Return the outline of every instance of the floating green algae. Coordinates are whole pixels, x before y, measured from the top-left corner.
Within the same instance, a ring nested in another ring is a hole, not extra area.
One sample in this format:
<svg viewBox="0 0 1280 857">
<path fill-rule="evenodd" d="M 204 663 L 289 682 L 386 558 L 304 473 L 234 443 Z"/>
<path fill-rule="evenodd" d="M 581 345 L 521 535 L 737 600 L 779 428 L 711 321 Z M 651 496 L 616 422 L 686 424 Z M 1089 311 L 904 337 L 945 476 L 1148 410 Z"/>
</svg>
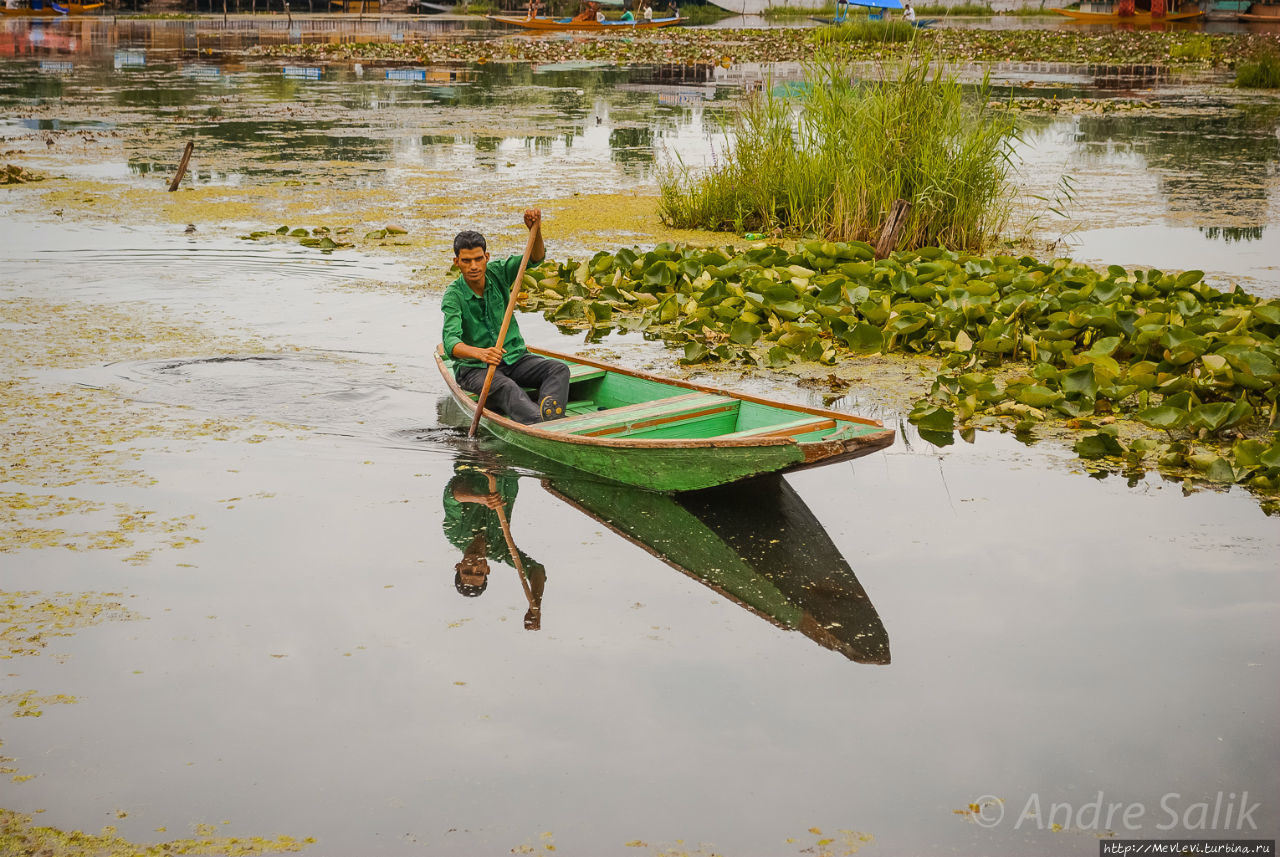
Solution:
<svg viewBox="0 0 1280 857">
<path fill-rule="evenodd" d="M 52 639 L 70 637 L 77 630 L 109 621 L 130 621 L 143 618 L 120 603 L 123 593 L 113 592 L 54 593 L 50 594 L 33 591 L 0 592 L 0 659 L 37 655 L 43 651 Z"/>
<path fill-rule="evenodd" d="M 181 548 L 195 543 L 197 526 L 191 514 L 164 515 L 128 504 L 89 501 L 67 493 L 82 485 L 150 486 L 152 478 L 137 467 L 142 443 L 158 438 L 231 438 L 246 431 L 238 423 L 135 402 L 102 388 L 40 381 L 45 370 L 86 367 L 117 360 L 186 353 L 212 354 L 262 352 L 266 347 L 259 341 L 210 336 L 199 328 L 179 325 L 129 307 L 112 308 L 21 299 L 0 300 L 0 322 L 22 330 L 23 336 L 7 338 L 0 359 L 6 379 L 0 382 L 0 409 L 6 414 L 6 432 L 0 435 L 0 480 L 9 488 L 0 495 L 0 554 L 29 549 L 134 550 L 121 558 L 134 565 L 148 562 L 152 548 L 137 544 L 145 539 L 155 546 Z"/>
<path fill-rule="evenodd" d="M 223 855 L 227 857 L 253 857 L 259 855 L 301 851 L 316 840 L 310 837 L 301 839 L 283 835 L 272 837 L 216 837 L 213 825 L 197 825 L 194 838 L 172 840 L 148 845 L 130 842 L 120 837 L 114 827 L 105 827 L 98 834 L 75 831 L 65 831 L 50 827 L 36 826 L 31 816 L 0 808 L 0 854 L 40 855 L 44 857 L 167 857 L 171 855 Z"/>
</svg>

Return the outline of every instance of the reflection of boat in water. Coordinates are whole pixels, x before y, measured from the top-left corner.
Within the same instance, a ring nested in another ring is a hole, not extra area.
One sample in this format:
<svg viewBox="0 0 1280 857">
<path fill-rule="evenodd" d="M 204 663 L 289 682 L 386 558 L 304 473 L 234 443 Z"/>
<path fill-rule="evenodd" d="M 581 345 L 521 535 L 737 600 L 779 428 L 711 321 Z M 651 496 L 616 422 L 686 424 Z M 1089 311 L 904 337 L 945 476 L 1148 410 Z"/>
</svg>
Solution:
<svg viewBox="0 0 1280 857">
<path fill-rule="evenodd" d="M 621 20 L 608 20 L 601 22 L 593 20 L 577 21 L 570 18 L 555 18 L 543 16 L 532 18 L 516 16 L 486 15 L 487 20 L 531 30 L 570 31 L 602 31 L 624 29 L 655 29 L 679 24 L 687 19 L 683 17 L 676 17 L 647 20 L 641 19 L 625 21 Z"/>
<path fill-rule="evenodd" d="M 895 434 L 876 421 L 847 414 L 792 405 L 701 385 L 668 379 L 583 358 L 532 348 L 529 352 L 565 362 L 571 369 L 571 383 L 565 418 L 526 426 L 486 409 L 478 426 L 506 443 L 545 458 L 608 479 L 657 491 L 685 491 L 729 483 L 760 474 L 798 469 L 862 456 L 891 445 Z M 473 414 L 476 396 L 460 388 L 440 346 L 436 353 L 438 369 L 461 407 Z"/>
<path fill-rule="evenodd" d="M 777 626 L 798 631 L 823 646 L 860 663 L 887 664 L 890 660 L 888 635 L 864 588 L 809 508 L 782 478 L 772 475 L 736 484 L 670 496 L 608 483 L 571 479 L 546 479 L 543 484 L 548 491 L 675 568 Z"/>
</svg>

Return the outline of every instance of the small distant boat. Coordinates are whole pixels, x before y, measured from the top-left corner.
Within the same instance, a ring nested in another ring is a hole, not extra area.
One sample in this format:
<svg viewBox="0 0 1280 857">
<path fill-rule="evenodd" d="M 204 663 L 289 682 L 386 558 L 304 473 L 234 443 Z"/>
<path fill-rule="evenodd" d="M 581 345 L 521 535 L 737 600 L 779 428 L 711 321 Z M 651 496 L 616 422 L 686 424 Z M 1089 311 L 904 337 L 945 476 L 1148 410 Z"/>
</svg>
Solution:
<svg viewBox="0 0 1280 857">
<path fill-rule="evenodd" d="M 568 364 L 572 377 L 565 418 L 526 426 L 486 409 L 478 426 L 507 444 L 563 465 L 612 481 L 660 492 L 688 491 L 731 483 L 761 474 L 783 472 L 859 457 L 891 445 L 896 434 L 876 421 L 842 413 L 787 404 L 710 387 L 663 378 L 578 357 L 530 348 L 532 353 Z M 436 351 L 437 366 L 457 403 L 470 419 L 476 408 L 475 395 L 465 392 L 457 383 L 441 346 Z"/>
<path fill-rule="evenodd" d="M 647 20 L 639 19 L 629 21 L 617 20 L 608 20 L 601 22 L 593 20 L 577 21 L 570 18 L 554 18 L 546 16 L 540 16 L 532 18 L 517 16 L 488 15 L 484 16 L 492 21 L 531 30 L 552 31 L 602 31 L 624 29 L 655 29 L 679 24 L 687 20 L 686 16 Z"/>
<path fill-rule="evenodd" d="M 1116 23 L 1123 22 L 1143 24 L 1189 20 L 1202 16 L 1204 12 L 1200 9 L 1193 9 L 1185 11 L 1169 11 L 1161 17 L 1154 17 L 1149 9 L 1138 9 L 1132 14 L 1122 16 L 1113 9 L 1109 11 L 1092 11 L 1076 9 L 1053 8 L 1052 11 L 1081 22 L 1102 23 Z"/>
<path fill-rule="evenodd" d="M 1247 10 L 1238 14 L 1235 18 L 1242 22 L 1258 22 L 1280 24 L 1280 5 L 1273 4 L 1253 3 Z"/>
<path fill-rule="evenodd" d="M 51 3 L 37 3 L 23 7 L 10 8 L 6 6 L 0 9 L 6 16 L 25 17 L 50 17 L 70 15 L 79 15 L 104 7 L 103 3 L 82 4 L 76 3 L 69 3 L 65 4 L 53 2 Z"/>
</svg>

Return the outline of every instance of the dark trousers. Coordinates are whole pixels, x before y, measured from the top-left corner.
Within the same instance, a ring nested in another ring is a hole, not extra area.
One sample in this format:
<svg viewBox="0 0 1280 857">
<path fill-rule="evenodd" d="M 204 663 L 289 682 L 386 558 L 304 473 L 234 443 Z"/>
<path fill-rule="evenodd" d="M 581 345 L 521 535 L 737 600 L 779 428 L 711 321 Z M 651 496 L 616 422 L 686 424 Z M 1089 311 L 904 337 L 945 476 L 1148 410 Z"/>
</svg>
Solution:
<svg viewBox="0 0 1280 857">
<path fill-rule="evenodd" d="M 570 375 L 569 367 L 563 363 L 527 353 L 514 363 L 498 365 L 484 406 L 523 424 L 533 424 L 541 421 L 541 412 L 538 403 L 548 396 L 553 397 L 562 405 L 567 404 Z M 482 390 L 488 366 L 482 368 L 472 367 L 459 367 L 454 377 L 464 390 L 478 394 Z M 533 387 L 537 391 L 533 401 L 522 387 Z"/>
</svg>

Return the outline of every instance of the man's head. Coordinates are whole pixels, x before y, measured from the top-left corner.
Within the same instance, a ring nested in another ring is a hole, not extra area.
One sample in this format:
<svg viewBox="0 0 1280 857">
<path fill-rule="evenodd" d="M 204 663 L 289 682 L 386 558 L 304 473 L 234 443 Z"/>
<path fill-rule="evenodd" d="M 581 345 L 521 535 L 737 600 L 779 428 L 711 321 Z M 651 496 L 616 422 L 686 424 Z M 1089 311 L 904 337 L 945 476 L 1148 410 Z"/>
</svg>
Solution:
<svg viewBox="0 0 1280 857">
<path fill-rule="evenodd" d="M 484 236 L 477 231 L 467 230 L 459 233 L 454 240 L 454 262 L 461 272 L 467 285 L 474 290 L 479 290 L 483 287 L 489 254 Z"/>
<path fill-rule="evenodd" d="M 459 593 L 465 597 L 477 597 L 485 591 L 490 570 L 487 559 L 482 555 L 477 557 L 467 553 L 456 565 L 455 587 Z"/>
</svg>

